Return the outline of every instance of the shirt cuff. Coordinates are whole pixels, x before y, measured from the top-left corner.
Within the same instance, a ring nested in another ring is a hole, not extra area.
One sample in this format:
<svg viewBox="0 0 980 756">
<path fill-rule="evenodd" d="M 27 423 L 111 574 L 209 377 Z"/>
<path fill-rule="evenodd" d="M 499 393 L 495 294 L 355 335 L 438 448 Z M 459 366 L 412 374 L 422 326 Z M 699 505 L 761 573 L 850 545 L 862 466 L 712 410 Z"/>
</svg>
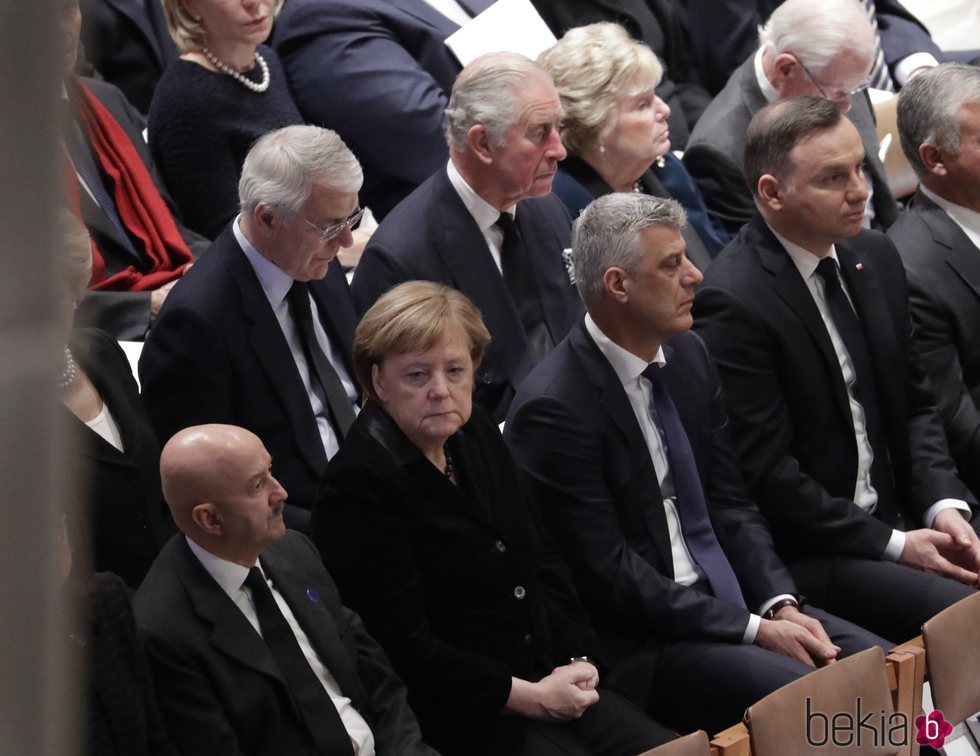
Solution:
<svg viewBox="0 0 980 756">
<path fill-rule="evenodd" d="M 951 498 L 946 498 L 938 501 L 931 506 L 926 512 L 922 520 L 927 528 L 932 528 L 935 519 L 942 510 L 953 508 L 957 509 L 965 513 L 967 521 L 971 515 L 971 511 L 969 506 L 965 501 Z"/>
<path fill-rule="evenodd" d="M 893 562 L 898 562 L 904 548 L 906 540 L 905 532 L 894 530 L 884 551 L 883 557 Z"/>
<path fill-rule="evenodd" d="M 758 630 L 761 624 L 761 616 L 754 614 L 750 614 L 747 626 L 743 635 L 743 644 L 753 644 L 755 640 Z"/>
<path fill-rule="evenodd" d="M 893 64 L 892 69 L 893 80 L 900 86 L 904 86 L 916 69 L 924 67 L 935 67 L 940 64 L 932 54 L 925 52 L 918 52 L 910 55 Z"/>
</svg>

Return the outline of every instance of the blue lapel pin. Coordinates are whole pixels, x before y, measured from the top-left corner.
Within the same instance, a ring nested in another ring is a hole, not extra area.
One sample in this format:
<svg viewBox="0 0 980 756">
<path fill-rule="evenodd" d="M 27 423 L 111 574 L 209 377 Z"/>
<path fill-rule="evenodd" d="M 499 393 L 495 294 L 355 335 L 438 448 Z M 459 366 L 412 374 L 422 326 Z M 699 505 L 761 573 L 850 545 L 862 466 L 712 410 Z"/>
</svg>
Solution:
<svg viewBox="0 0 980 756">
<path fill-rule="evenodd" d="M 306 594 L 311 602 L 320 603 L 320 593 L 316 589 L 312 588 L 307 588 Z"/>
</svg>

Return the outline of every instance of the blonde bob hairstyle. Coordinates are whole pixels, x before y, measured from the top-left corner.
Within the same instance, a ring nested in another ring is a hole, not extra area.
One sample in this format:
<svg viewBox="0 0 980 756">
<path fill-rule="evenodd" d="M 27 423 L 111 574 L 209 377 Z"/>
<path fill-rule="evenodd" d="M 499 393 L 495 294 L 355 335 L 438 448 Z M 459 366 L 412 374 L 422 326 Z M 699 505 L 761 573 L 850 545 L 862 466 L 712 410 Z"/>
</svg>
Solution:
<svg viewBox="0 0 980 756">
<path fill-rule="evenodd" d="M 589 149 L 598 147 L 615 125 L 619 98 L 638 95 L 659 84 L 663 74 L 663 69 L 655 54 L 644 44 L 631 38 L 622 26 L 613 23 L 602 22 L 571 29 L 550 48 L 542 53 L 537 60 L 550 74 L 558 91 L 563 110 L 563 122 L 560 135 L 567 149 L 580 156 Z"/>
<path fill-rule="evenodd" d="M 199 52 L 207 43 L 206 30 L 201 20 L 192 15 L 185 4 L 185 0 L 162 0 L 163 7 L 170 35 L 175 43 L 180 53 Z M 283 4 L 283 0 L 272 0 L 272 12 L 273 18 L 277 15 Z M 156 2 L 161 0 L 150 0 Z"/>
<path fill-rule="evenodd" d="M 364 315 L 356 329 L 353 347 L 353 363 L 355 375 L 366 395 L 376 399 L 372 375 L 374 366 L 380 366 L 388 356 L 430 349 L 438 345 L 457 328 L 461 329 L 468 343 L 474 371 L 479 364 L 491 338 L 479 311 L 467 297 L 458 291 L 442 284 L 425 281 L 410 281 L 394 287 L 381 296 Z"/>
</svg>

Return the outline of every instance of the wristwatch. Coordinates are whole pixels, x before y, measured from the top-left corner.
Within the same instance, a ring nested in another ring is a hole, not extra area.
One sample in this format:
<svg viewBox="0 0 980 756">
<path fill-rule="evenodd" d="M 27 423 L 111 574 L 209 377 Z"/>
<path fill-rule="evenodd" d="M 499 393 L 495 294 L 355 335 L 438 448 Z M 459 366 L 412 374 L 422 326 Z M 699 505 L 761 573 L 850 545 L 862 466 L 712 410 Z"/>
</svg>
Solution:
<svg viewBox="0 0 980 756">
<path fill-rule="evenodd" d="M 798 608 L 801 606 L 796 599 L 791 598 L 787 598 L 776 602 L 764 613 L 763 618 L 771 621 L 781 609 L 790 606 Z"/>
</svg>

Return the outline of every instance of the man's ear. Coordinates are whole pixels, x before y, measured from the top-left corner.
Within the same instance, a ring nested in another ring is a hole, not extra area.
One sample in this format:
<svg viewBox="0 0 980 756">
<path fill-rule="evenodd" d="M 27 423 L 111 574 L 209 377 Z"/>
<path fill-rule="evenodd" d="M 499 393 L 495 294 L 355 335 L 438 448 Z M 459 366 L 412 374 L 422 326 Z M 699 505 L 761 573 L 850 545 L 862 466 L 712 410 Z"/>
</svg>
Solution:
<svg viewBox="0 0 980 756">
<path fill-rule="evenodd" d="M 197 505 L 191 510 L 191 519 L 202 532 L 212 535 L 220 535 L 222 532 L 222 522 L 220 514 L 215 506 L 209 502 L 205 502 Z"/>
<path fill-rule="evenodd" d="M 251 220 L 255 227 L 264 231 L 269 231 L 278 221 L 278 217 L 273 208 L 265 203 L 260 202 L 255 207 L 252 212 Z"/>
<path fill-rule="evenodd" d="M 774 58 L 771 71 L 768 75 L 773 88 L 781 95 L 786 82 L 795 75 L 799 75 L 800 64 L 796 57 L 788 53 L 781 53 Z"/>
<path fill-rule="evenodd" d="M 783 196 L 785 189 L 777 178 L 771 174 L 765 174 L 759 178 L 757 186 L 757 201 L 774 210 L 780 210 L 783 206 Z"/>
<path fill-rule="evenodd" d="M 604 288 L 608 295 L 615 301 L 620 303 L 624 303 L 629 300 L 628 283 L 628 277 L 625 271 L 619 267 L 614 266 L 607 269 L 604 273 L 602 278 Z"/>
<path fill-rule="evenodd" d="M 470 152 L 486 165 L 492 164 L 494 153 L 493 145 L 485 126 L 481 124 L 476 124 L 470 128 L 467 134 L 467 142 Z"/>
<path fill-rule="evenodd" d="M 929 143 L 922 143 L 917 150 L 920 158 L 926 167 L 929 173 L 935 176 L 943 176 L 947 175 L 947 168 L 945 164 L 945 156 L 937 147 Z"/>
</svg>

